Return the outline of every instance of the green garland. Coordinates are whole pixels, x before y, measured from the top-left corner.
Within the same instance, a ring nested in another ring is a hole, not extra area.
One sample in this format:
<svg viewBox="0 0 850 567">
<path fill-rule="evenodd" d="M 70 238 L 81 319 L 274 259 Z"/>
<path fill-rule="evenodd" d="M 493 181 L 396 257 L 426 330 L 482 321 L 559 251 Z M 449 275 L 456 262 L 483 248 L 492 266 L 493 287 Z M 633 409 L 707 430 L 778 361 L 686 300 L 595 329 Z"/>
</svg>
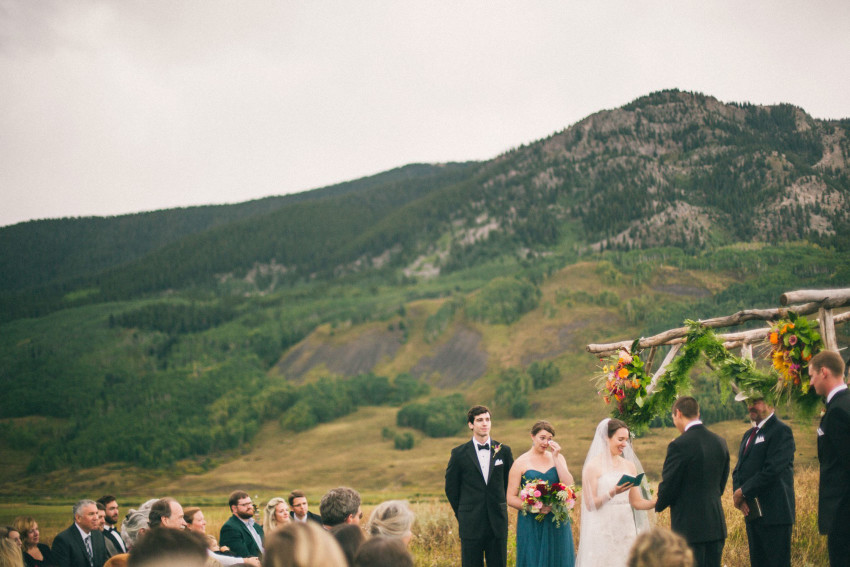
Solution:
<svg viewBox="0 0 850 567">
<path fill-rule="evenodd" d="M 622 418 L 637 435 L 646 431 L 653 419 L 669 411 L 678 396 L 691 388 L 690 372 L 704 354 L 719 379 L 722 394 L 730 394 L 734 383 L 739 390 L 757 393 L 763 397 L 769 405 L 776 406 L 782 403 L 793 403 L 802 417 L 809 417 L 815 413 L 820 404 L 820 399 L 813 391 L 794 393 L 784 396 L 776 387 L 780 377 L 773 368 L 766 372 L 757 368 L 754 361 L 735 356 L 725 348 L 712 330 L 695 321 L 687 320 L 688 332 L 680 354 L 659 378 L 652 393 L 627 410 L 612 408 L 612 416 Z"/>
</svg>

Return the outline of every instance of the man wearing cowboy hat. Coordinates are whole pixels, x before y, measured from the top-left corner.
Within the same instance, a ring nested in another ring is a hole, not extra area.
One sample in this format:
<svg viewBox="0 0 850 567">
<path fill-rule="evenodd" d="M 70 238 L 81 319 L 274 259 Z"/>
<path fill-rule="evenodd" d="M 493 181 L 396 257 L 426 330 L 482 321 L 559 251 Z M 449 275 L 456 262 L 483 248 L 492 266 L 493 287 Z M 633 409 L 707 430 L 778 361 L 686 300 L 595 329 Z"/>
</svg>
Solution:
<svg viewBox="0 0 850 567">
<path fill-rule="evenodd" d="M 734 504 L 745 516 L 750 559 L 752 567 L 790 567 L 790 548 L 792 529 L 795 519 L 795 501 L 793 477 L 793 465 L 795 446 L 793 435 L 789 426 L 778 419 L 762 392 L 744 390 L 738 393 L 735 399 L 746 403 L 753 427 L 744 434 L 738 453 L 738 460 L 732 474 Z"/>
</svg>

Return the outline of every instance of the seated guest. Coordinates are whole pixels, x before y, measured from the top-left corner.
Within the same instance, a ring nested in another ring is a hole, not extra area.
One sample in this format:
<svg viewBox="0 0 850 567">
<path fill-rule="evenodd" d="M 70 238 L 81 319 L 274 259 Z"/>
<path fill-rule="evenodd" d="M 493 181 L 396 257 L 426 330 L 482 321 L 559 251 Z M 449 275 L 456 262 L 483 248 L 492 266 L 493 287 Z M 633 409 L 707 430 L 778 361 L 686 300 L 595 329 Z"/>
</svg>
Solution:
<svg viewBox="0 0 850 567">
<path fill-rule="evenodd" d="M 121 532 L 121 536 L 128 550 L 132 548 L 140 535 L 149 529 L 149 509 L 140 508 L 139 510 L 133 509 L 129 510 L 122 524 Z"/>
<path fill-rule="evenodd" d="M 401 538 L 405 545 L 409 545 L 412 535 L 411 529 L 414 521 L 414 515 L 407 502 L 399 500 L 391 500 L 379 504 L 370 515 L 367 530 L 369 534 L 374 536 L 378 535 Z"/>
<path fill-rule="evenodd" d="M 164 523 L 160 527 L 152 529 L 139 540 L 129 553 L 127 567 L 205 567 L 208 557 L 205 539 L 195 532 L 181 529 L 167 529 Z"/>
<path fill-rule="evenodd" d="M 354 559 L 359 548 L 367 539 L 365 534 L 359 525 L 343 523 L 335 526 L 330 530 L 331 535 L 336 539 L 340 546 L 350 567 L 354 566 Z"/>
<path fill-rule="evenodd" d="M 86 499 L 78 502 L 72 507 L 74 523 L 55 537 L 53 541 L 52 550 L 56 564 L 60 567 L 102 567 L 108 558 L 103 533 L 96 528 L 99 524 L 97 505 L 93 500 Z"/>
<path fill-rule="evenodd" d="M 32 517 L 26 516 L 18 516 L 14 522 L 14 528 L 21 534 L 24 564 L 28 567 L 52 567 L 56 565 L 55 560 L 49 546 L 40 542 L 40 531 L 37 523 Z"/>
<path fill-rule="evenodd" d="M 693 554 L 685 539 L 671 531 L 660 527 L 656 527 L 650 531 L 644 532 L 637 536 L 631 548 L 627 563 L 627 567 L 692 567 L 696 565 Z"/>
<path fill-rule="evenodd" d="M 231 556 L 225 554 L 227 550 L 222 550 L 218 545 L 214 537 L 205 533 L 206 522 L 202 512 L 199 507 L 189 507 L 184 510 L 184 519 L 186 523 L 186 529 L 194 532 L 204 537 L 208 547 L 208 554 L 214 561 L 223 566 L 246 565 L 250 565 L 256 567 L 260 566 L 258 558 L 244 558 Z"/>
<path fill-rule="evenodd" d="M 304 522 L 310 520 L 322 524 L 322 520 L 321 517 L 309 511 L 309 505 L 305 493 L 299 490 L 293 490 L 288 497 L 288 502 L 292 511 L 291 516 L 294 521 Z"/>
<path fill-rule="evenodd" d="M 227 546 L 233 555 L 239 557 L 258 557 L 263 551 L 263 542 L 264 532 L 262 527 L 254 521 L 254 505 L 250 497 L 246 492 L 238 490 L 231 493 L 228 502 L 232 515 L 221 528 L 219 541 L 222 546 Z"/>
<path fill-rule="evenodd" d="M 268 535 L 275 530 L 286 525 L 291 521 L 290 512 L 286 500 L 279 497 L 275 497 L 270 500 L 265 507 L 263 519 L 263 528 L 264 534 Z"/>
<path fill-rule="evenodd" d="M 339 487 L 331 490 L 323 496 L 320 502 L 320 509 L 323 525 L 328 529 L 336 525 L 344 523 L 359 524 L 362 517 L 361 500 L 359 493 L 351 488 L 345 487 Z"/>
<path fill-rule="evenodd" d="M 266 550 L 262 560 L 262 567 L 348 567 L 342 551 L 336 541 L 329 533 L 313 522 L 301 523 L 293 522 L 286 526 L 270 534 L 266 544 Z"/>
<path fill-rule="evenodd" d="M 151 529 L 160 528 L 183 529 L 187 526 L 183 516 L 183 510 L 181 505 L 174 499 L 169 497 L 165 497 L 154 502 L 150 508 L 149 517 L 149 524 Z"/>
<path fill-rule="evenodd" d="M 105 506 L 105 525 L 103 531 L 108 550 L 111 556 L 114 555 L 126 553 L 127 549 L 116 527 L 119 519 L 119 506 L 116 498 L 111 495 L 104 495 L 96 501 Z"/>
<path fill-rule="evenodd" d="M 2 528 L 2 539 L 8 539 L 14 543 L 19 549 L 22 549 L 22 541 L 20 532 L 12 526 L 7 526 L 4 528 Z"/>
<path fill-rule="evenodd" d="M 355 567 L 414 567 L 413 558 L 403 541 L 399 538 L 380 536 L 376 536 L 363 543 L 355 558 Z"/>
<path fill-rule="evenodd" d="M 23 557 L 22 559 L 21 549 L 14 541 L 7 537 L 2 537 L 0 540 L 0 566 L 7 567 L 24 567 Z M 3 529 L 8 531 L 8 527 Z"/>
</svg>

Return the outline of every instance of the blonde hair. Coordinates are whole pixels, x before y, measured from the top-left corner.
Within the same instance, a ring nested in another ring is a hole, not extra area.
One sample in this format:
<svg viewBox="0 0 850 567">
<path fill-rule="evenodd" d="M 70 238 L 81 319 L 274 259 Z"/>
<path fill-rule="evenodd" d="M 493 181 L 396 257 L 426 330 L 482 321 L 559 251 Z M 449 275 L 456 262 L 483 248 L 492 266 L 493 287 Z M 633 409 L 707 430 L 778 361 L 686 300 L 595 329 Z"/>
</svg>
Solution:
<svg viewBox="0 0 850 567">
<path fill-rule="evenodd" d="M 287 508 L 287 514 L 288 512 L 288 506 L 286 506 L 286 500 L 280 497 L 276 497 L 269 500 L 264 509 L 263 522 L 263 529 L 266 534 L 270 533 L 281 527 L 275 518 L 275 510 L 278 504 L 283 503 Z"/>
<path fill-rule="evenodd" d="M 410 509 L 407 501 L 399 500 L 392 500 L 383 502 L 376 507 L 370 515 L 367 530 L 370 535 L 379 535 L 402 538 L 410 534 L 412 525 L 415 519 L 414 514 Z"/>
<path fill-rule="evenodd" d="M 6 538 L 2 538 L 0 541 L 0 564 L 4 567 L 24 567 L 24 563 L 22 551 L 14 542 Z"/>
<path fill-rule="evenodd" d="M 265 544 L 265 550 L 261 565 L 265 567 L 347 567 L 347 562 L 342 550 L 334 537 L 314 522 L 299 523 L 293 522 L 276 531 L 266 535 Z"/>
<path fill-rule="evenodd" d="M 628 557 L 627 567 L 693 567 L 695 563 L 693 553 L 684 539 L 680 536 L 667 529 L 657 527 L 647 532 L 641 533 L 634 542 Z"/>
</svg>

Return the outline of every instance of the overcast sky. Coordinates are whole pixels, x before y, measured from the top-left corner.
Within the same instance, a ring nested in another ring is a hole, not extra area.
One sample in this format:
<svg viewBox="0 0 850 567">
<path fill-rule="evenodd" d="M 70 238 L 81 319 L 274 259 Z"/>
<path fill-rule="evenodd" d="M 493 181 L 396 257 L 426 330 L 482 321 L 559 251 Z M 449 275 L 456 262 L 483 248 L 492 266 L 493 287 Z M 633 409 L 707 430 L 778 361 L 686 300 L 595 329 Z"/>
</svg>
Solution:
<svg viewBox="0 0 850 567">
<path fill-rule="evenodd" d="M 793 103 L 818 118 L 850 118 L 850 3 L 846 0 L 679 0 L 563 0 L 557 1 L 391 0 L 218 1 L 214 0 L 0 0 L 0 226 L 38 218 L 118 214 L 200 204 L 227 203 L 307 190 L 413 163 L 487 159 L 565 128 L 598 110 L 618 107 L 650 92 L 670 88 L 701 92 L 727 102 Z"/>
</svg>

